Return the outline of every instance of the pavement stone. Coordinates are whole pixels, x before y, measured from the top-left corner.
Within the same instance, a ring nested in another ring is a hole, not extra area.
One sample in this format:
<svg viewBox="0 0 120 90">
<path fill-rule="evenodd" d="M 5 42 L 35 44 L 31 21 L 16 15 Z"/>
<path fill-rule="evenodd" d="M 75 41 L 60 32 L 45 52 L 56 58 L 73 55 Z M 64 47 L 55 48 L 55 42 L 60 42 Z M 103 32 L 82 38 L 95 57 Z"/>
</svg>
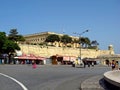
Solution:
<svg viewBox="0 0 120 90">
<path fill-rule="evenodd" d="M 81 83 L 81 90 L 105 90 L 102 84 L 103 75 L 102 77 L 102 75 L 98 75 L 87 79 Z"/>
</svg>

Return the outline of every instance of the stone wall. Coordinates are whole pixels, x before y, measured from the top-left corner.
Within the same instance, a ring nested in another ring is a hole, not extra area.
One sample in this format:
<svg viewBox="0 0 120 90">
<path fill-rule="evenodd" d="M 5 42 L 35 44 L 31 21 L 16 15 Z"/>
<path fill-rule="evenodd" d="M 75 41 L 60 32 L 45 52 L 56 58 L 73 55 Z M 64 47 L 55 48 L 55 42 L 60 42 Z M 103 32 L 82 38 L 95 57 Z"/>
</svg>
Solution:
<svg viewBox="0 0 120 90">
<path fill-rule="evenodd" d="M 70 56 L 74 56 L 78 57 L 80 54 L 80 49 L 78 48 L 70 48 L 66 47 L 62 48 L 64 47 L 59 47 L 45 46 L 33 45 L 22 44 L 18 45 L 20 46 L 22 52 L 26 54 L 33 54 L 37 56 L 39 56 L 48 57 L 48 58 L 53 55 L 57 55 Z M 84 58 L 86 57 L 91 58 L 96 58 L 98 56 L 103 55 L 107 55 L 112 54 L 110 53 L 115 51 L 105 50 L 99 50 L 85 49 L 81 49 L 81 57 Z"/>
</svg>

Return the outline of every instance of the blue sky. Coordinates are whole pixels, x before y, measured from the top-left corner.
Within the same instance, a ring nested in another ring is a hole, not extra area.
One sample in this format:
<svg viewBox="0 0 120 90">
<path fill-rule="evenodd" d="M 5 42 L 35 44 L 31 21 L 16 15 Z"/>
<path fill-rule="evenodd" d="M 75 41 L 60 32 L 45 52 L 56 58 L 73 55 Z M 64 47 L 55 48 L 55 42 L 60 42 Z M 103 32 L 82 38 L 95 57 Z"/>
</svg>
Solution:
<svg viewBox="0 0 120 90">
<path fill-rule="evenodd" d="M 115 52 L 115 53 L 120 54 L 120 40 L 119 36 L 120 32 L 120 0 L 0 0 L 0 31 L 4 31 L 8 34 L 11 28 L 16 28 L 20 34 L 24 35 L 48 31 L 59 33 L 63 33 L 64 30 L 65 34 L 76 36 L 72 32 L 80 33 L 88 29 L 89 29 L 89 32 L 83 34 L 84 37 L 89 37 L 91 41 L 93 40 L 97 40 L 99 44 L 99 48 L 103 50 L 104 50 L 108 49 L 108 45 L 112 44 L 114 46 Z"/>
</svg>

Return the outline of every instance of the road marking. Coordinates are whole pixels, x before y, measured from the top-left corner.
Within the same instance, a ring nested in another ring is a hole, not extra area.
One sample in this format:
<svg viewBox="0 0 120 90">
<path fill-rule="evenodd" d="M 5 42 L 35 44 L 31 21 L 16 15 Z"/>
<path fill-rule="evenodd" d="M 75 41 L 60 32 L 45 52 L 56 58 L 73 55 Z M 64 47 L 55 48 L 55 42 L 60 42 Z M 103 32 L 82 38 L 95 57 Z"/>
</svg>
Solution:
<svg viewBox="0 0 120 90">
<path fill-rule="evenodd" d="M 23 89 L 24 90 L 28 90 L 22 83 L 15 79 L 14 78 L 2 73 L 0 73 L 0 75 L 2 75 L 6 77 L 11 79 L 21 86 Z"/>
</svg>

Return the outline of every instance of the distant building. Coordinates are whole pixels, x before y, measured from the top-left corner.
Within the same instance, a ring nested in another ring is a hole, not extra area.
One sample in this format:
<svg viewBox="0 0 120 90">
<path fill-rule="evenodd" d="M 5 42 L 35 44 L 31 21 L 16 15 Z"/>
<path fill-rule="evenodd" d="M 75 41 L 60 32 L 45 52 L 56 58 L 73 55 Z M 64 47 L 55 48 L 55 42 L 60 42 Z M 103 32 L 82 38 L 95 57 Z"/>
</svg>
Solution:
<svg viewBox="0 0 120 90">
<path fill-rule="evenodd" d="M 29 44 L 39 44 L 45 42 L 46 38 L 51 34 L 55 34 L 54 33 L 48 32 L 41 32 L 43 33 L 38 33 L 27 35 L 24 36 L 24 37 L 26 41 L 25 42 Z"/>
<path fill-rule="evenodd" d="M 59 36 L 63 36 L 65 34 L 60 34 L 52 32 L 40 32 L 42 33 L 38 33 L 27 35 L 24 36 L 25 40 L 25 43 L 28 44 L 39 44 L 44 43 L 47 37 L 52 34 L 55 34 Z M 62 43 L 60 42 L 54 42 L 54 45 L 57 46 L 62 46 Z M 70 36 L 73 40 L 78 40 L 79 38 L 80 37 Z M 75 46 L 74 44 L 73 47 L 79 47 L 79 44 L 77 43 L 75 44 L 74 42 Z"/>
</svg>

